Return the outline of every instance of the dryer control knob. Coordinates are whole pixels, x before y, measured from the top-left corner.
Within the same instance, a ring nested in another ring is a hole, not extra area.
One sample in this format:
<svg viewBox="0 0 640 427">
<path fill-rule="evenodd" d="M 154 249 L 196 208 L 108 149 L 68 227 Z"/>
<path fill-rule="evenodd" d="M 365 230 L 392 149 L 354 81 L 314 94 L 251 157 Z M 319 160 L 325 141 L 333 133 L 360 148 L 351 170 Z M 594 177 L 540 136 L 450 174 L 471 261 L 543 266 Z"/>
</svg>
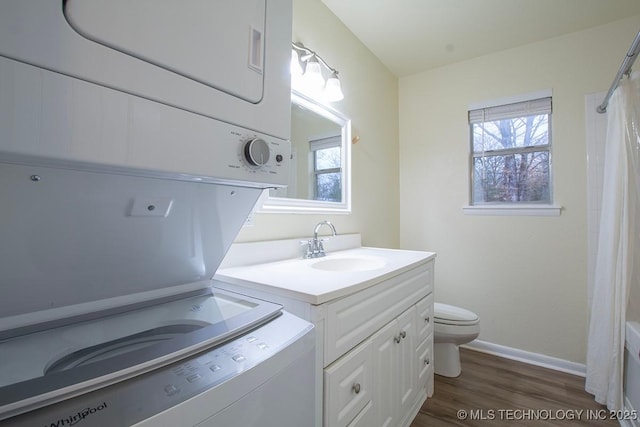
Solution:
<svg viewBox="0 0 640 427">
<path fill-rule="evenodd" d="M 248 163 L 254 166 L 261 166 L 267 163 L 270 157 L 270 150 L 268 144 L 263 139 L 255 138 L 250 140 L 245 144 L 244 149 L 244 157 Z"/>
</svg>

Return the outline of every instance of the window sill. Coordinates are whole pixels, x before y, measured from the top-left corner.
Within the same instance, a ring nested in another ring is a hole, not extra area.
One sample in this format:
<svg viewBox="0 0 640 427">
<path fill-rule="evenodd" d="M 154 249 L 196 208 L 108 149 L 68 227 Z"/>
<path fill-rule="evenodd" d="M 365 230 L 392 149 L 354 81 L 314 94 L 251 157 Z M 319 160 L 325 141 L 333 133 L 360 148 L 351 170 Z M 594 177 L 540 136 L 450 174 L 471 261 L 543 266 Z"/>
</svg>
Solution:
<svg viewBox="0 0 640 427">
<path fill-rule="evenodd" d="M 265 191 L 266 198 L 258 212 L 263 213 L 276 213 L 299 214 L 351 214 L 350 202 L 328 202 L 313 200 L 297 199 L 273 197 L 268 196 L 268 191 Z"/>
<path fill-rule="evenodd" d="M 463 207 L 463 214 L 468 215 L 495 216 L 560 216 L 562 208 L 561 206 L 553 205 L 472 205 Z"/>
</svg>

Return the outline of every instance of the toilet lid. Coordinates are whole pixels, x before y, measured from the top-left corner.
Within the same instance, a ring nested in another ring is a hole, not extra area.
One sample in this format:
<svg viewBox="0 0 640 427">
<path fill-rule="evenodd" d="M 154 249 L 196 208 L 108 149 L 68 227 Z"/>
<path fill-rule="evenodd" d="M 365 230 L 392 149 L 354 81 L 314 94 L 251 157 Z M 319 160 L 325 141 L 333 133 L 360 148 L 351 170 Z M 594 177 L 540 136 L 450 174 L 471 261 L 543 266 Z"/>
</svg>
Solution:
<svg viewBox="0 0 640 427">
<path fill-rule="evenodd" d="M 434 303 L 434 313 L 435 321 L 439 323 L 454 324 L 474 324 L 478 322 L 478 316 L 474 313 L 468 310 L 458 307 L 440 303 Z"/>
</svg>

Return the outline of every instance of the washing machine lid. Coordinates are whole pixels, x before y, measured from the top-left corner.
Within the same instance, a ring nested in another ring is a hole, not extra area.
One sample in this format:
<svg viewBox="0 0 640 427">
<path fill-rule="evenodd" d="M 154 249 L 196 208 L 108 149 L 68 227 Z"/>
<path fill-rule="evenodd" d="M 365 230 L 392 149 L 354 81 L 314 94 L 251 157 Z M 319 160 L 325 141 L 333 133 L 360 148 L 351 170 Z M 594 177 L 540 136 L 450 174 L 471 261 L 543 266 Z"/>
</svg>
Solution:
<svg viewBox="0 0 640 427">
<path fill-rule="evenodd" d="M 434 303 L 434 313 L 435 321 L 439 323 L 450 324 L 472 324 L 477 323 L 478 317 L 476 314 L 468 310 L 458 307 L 441 303 Z"/>
<path fill-rule="evenodd" d="M 0 199 L 3 207 L 0 220 L 0 287 L 3 293 L 0 303 L 0 331 L 78 314 L 201 288 L 207 286 L 254 205 L 262 193 L 260 189 L 218 184 L 181 181 L 21 164 L 9 164 L 0 162 Z"/>
<path fill-rule="evenodd" d="M 189 293 L 97 312 L 24 328 L 23 334 L 17 335 L 12 331 L 0 331 L 0 353 L 4 357 L 0 366 L 0 420 L 42 406 L 141 374 L 221 344 L 266 323 L 282 314 L 282 306 L 214 288 L 207 288 Z"/>
</svg>

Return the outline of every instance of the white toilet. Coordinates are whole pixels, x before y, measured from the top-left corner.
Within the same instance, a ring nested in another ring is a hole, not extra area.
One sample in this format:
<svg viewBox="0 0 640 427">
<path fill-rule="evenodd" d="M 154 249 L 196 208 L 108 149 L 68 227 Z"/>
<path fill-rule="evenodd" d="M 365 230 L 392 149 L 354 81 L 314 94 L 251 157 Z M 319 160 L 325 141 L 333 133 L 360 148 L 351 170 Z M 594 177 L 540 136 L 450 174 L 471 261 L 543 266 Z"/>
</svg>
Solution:
<svg viewBox="0 0 640 427">
<path fill-rule="evenodd" d="M 434 358 L 435 374 L 447 377 L 457 377 L 461 372 L 461 367 L 459 353 L 459 345 L 467 343 L 478 337 L 480 331 L 479 318 L 475 313 L 465 309 L 441 303 L 434 303 Z"/>
</svg>

